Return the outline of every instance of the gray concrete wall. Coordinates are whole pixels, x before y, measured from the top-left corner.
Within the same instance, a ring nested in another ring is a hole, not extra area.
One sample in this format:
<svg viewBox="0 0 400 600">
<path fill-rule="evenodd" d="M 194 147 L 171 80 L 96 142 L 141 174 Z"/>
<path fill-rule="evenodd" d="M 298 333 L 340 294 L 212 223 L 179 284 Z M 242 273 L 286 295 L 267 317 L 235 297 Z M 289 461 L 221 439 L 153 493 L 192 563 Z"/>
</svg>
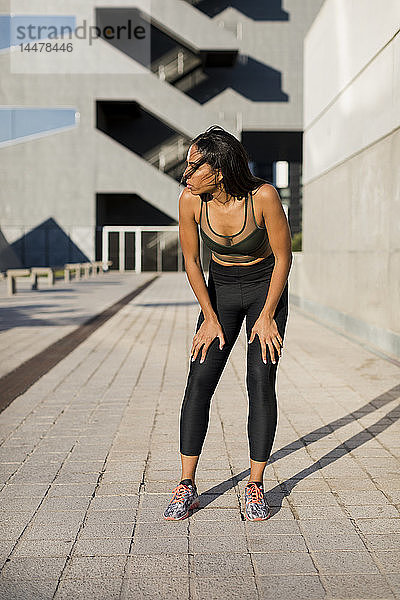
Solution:
<svg viewBox="0 0 400 600">
<path fill-rule="evenodd" d="M 398 28 L 400 21 L 400 4 L 394 1 L 385 2 L 384 6 L 372 0 L 360 0 L 350 3 L 340 0 L 327 0 L 305 39 L 304 98 L 303 235 L 303 253 L 295 257 L 291 280 L 292 299 L 305 309 L 387 353 L 400 357 L 400 153 L 400 39 Z"/>
</svg>

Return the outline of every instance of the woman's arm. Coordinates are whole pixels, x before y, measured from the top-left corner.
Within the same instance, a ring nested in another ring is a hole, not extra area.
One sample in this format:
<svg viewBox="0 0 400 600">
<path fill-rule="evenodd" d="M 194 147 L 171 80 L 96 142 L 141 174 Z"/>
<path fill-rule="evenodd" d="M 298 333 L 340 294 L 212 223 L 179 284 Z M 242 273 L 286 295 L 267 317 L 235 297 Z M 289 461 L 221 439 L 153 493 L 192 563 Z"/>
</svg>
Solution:
<svg viewBox="0 0 400 600">
<path fill-rule="evenodd" d="M 272 273 L 266 300 L 257 320 L 253 326 L 249 340 L 249 344 L 253 342 L 256 335 L 258 335 L 261 347 L 262 360 L 267 363 L 267 346 L 272 361 L 275 365 L 275 350 L 280 357 L 283 341 L 279 333 L 274 317 L 275 311 L 287 281 L 292 261 L 291 238 L 289 225 L 277 190 L 269 184 L 263 184 L 257 196 L 261 202 L 264 221 L 267 229 L 270 245 L 275 257 L 275 265 Z"/>
<path fill-rule="evenodd" d="M 288 278 L 292 262 L 291 235 L 289 226 L 278 192 L 272 185 L 264 184 L 260 190 L 260 198 L 264 220 L 267 230 L 270 245 L 275 257 L 275 264 L 271 278 L 267 299 L 263 308 L 261 314 L 272 319 Z"/>
<path fill-rule="evenodd" d="M 179 236 L 184 259 L 186 273 L 190 284 L 206 319 L 217 319 L 217 316 L 211 304 L 200 260 L 200 249 L 197 225 L 195 218 L 195 206 L 196 198 L 189 190 L 185 189 L 181 193 L 179 199 Z"/>
<path fill-rule="evenodd" d="M 203 363 L 209 346 L 217 336 L 220 341 L 219 347 L 222 349 L 225 343 L 224 335 L 216 314 L 212 306 L 205 281 L 200 259 L 200 252 L 199 239 L 197 225 L 195 218 L 195 207 L 196 197 L 190 193 L 190 191 L 185 189 L 181 193 L 179 199 L 179 234 L 181 246 L 184 257 L 186 273 L 190 284 L 203 312 L 204 320 L 196 334 L 194 335 L 191 352 L 193 362 L 202 348 L 202 353 L 200 362 Z"/>
</svg>

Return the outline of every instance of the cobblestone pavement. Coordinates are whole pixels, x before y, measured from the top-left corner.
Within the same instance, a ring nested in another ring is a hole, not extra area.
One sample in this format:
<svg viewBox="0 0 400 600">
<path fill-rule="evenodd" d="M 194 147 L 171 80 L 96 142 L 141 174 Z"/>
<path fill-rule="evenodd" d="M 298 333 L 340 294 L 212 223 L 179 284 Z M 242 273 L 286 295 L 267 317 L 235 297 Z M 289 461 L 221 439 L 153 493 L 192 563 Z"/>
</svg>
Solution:
<svg viewBox="0 0 400 600">
<path fill-rule="evenodd" d="M 164 273 L 20 396 L 0 415 L 1 431 L 0 462 L 1 556 L 0 599 L 30 599 L 204 599 L 247 598 L 281 600 L 400 598 L 399 367 L 311 319 L 291 305 L 284 349 L 278 370 L 279 423 L 271 460 L 266 470 L 265 487 L 274 515 L 266 522 L 250 523 L 243 520 L 243 492 L 248 473 L 248 450 L 246 434 L 245 337 L 243 328 L 213 399 L 210 425 L 197 476 L 202 505 L 187 521 L 164 522 L 162 512 L 179 477 L 178 432 L 179 410 L 189 365 L 189 352 L 199 307 L 183 273 Z"/>
</svg>

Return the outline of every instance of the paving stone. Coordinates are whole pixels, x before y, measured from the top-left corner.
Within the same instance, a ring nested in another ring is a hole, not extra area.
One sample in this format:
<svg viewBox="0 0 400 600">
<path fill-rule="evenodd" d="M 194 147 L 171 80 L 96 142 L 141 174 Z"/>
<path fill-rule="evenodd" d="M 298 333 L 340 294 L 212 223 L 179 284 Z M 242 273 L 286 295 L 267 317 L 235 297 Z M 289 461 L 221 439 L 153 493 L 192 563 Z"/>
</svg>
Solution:
<svg viewBox="0 0 400 600">
<path fill-rule="evenodd" d="M 313 550 L 337 550 L 341 549 L 346 550 L 356 550 L 363 551 L 365 547 L 360 537 L 354 534 L 325 534 L 322 533 L 318 534 L 307 534 L 306 537 L 309 548 Z"/>
<path fill-rule="evenodd" d="M 68 510 L 60 511 L 46 510 L 42 505 L 34 517 L 31 522 L 31 527 L 41 526 L 46 525 L 50 528 L 61 526 L 64 527 L 79 528 L 79 526 L 83 520 L 85 513 L 85 509 L 75 510 Z"/>
<path fill-rule="evenodd" d="M 169 497 L 171 497 L 173 488 L 176 487 L 173 485 L 171 486 L 170 482 L 164 482 L 146 481 L 145 483 L 144 490 L 146 494 L 169 494 Z M 199 492 L 200 494 L 200 489 Z"/>
<path fill-rule="evenodd" d="M 139 554 L 134 555 L 128 558 L 127 569 L 128 576 L 147 576 L 150 572 L 155 576 L 163 576 L 188 575 L 188 558 L 187 554 L 171 554 L 164 554 L 161 561 L 159 554 L 149 554 L 145 555 Z"/>
<path fill-rule="evenodd" d="M 59 540 L 30 540 L 22 539 L 18 544 L 12 555 L 16 557 L 22 556 L 29 557 L 67 557 L 73 545 L 73 540 Z"/>
<path fill-rule="evenodd" d="M 277 520 L 293 520 L 296 518 L 291 508 L 286 506 L 280 507 L 273 507 L 272 505 L 271 510 L 271 516 L 269 520 L 268 518 L 268 522 L 272 522 L 272 520 L 276 521 Z"/>
<path fill-rule="evenodd" d="M 257 591 L 254 578 L 237 575 L 233 576 L 228 573 L 224 576 L 216 577 L 202 577 L 193 580 L 192 585 L 196 595 L 195 597 L 200 599 L 219 600 L 223 598 L 242 600 L 245 598 L 257 598 Z"/>
<path fill-rule="evenodd" d="M 218 535 L 210 537 L 211 536 L 199 536 L 191 536 L 189 540 L 189 546 L 190 552 L 196 553 L 224 553 L 235 552 L 246 553 L 248 549 L 246 540 L 244 536 L 222 536 Z"/>
<path fill-rule="evenodd" d="M 394 550 L 387 550 L 383 551 L 375 551 L 374 555 L 377 559 L 382 567 L 383 572 L 388 573 L 399 573 L 399 552 Z"/>
<path fill-rule="evenodd" d="M 366 540 L 369 547 L 373 550 L 400 550 L 400 534 L 394 533 L 386 533 L 384 534 L 367 534 L 364 536 Z"/>
<path fill-rule="evenodd" d="M 388 574 L 385 576 L 388 584 L 391 588 L 394 594 L 395 598 L 399 598 L 400 596 L 400 576 L 397 572 L 397 574 Z"/>
<path fill-rule="evenodd" d="M 25 528 L 27 524 L 23 522 L 5 523 L 0 522 L 0 540 L 17 540 Z"/>
<path fill-rule="evenodd" d="M 122 577 L 126 560 L 125 556 L 99 556 L 73 556 L 69 562 L 66 569 L 63 574 L 63 579 L 81 579 L 102 578 L 104 579 L 111 574 L 114 578 Z"/>
<path fill-rule="evenodd" d="M 335 506 L 338 504 L 334 496 L 330 492 L 302 491 L 303 492 L 292 491 L 289 497 L 294 506 L 302 506 L 302 505 L 318 507 Z"/>
<path fill-rule="evenodd" d="M 50 539 L 48 540 L 65 539 L 74 539 L 80 527 L 80 521 L 67 524 L 63 523 L 51 523 L 35 525 L 29 524 L 23 534 L 23 539 L 34 540 L 43 540 Z"/>
<path fill-rule="evenodd" d="M 82 497 L 79 496 L 75 497 L 57 497 L 45 498 L 40 508 L 41 511 L 47 512 L 74 511 L 83 512 L 88 508 L 90 501 L 90 497 Z"/>
<path fill-rule="evenodd" d="M 96 490 L 96 497 L 103 496 L 137 496 L 139 489 L 139 484 L 129 483 L 124 484 L 120 483 L 115 483 L 106 484 L 102 481 Z"/>
<path fill-rule="evenodd" d="M 400 515 L 396 518 L 378 518 L 380 519 L 366 518 L 367 519 L 360 518 L 355 521 L 358 527 L 363 533 L 367 533 L 371 534 L 375 533 L 379 534 L 390 533 L 400 533 Z"/>
<path fill-rule="evenodd" d="M 327 506 L 322 511 L 319 507 L 307 506 L 299 506 L 295 506 L 295 510 L 300 520 L 307 520 L 312 519 L 327 520 L 331 521 L 335 519 L 341 520 L 346 517 L 346 513 L 345 513 L 343 508 L 339 506 Z"/>
<path fill-rule="evenodd" d="M 178 598 L 185 599 L 190 597 L 189 592 L 189 578 L 184 576 L 178 577 L 173 575 L 152 577 L 147 574 L 146 577 L 138 577 L 133 574 L 124 582 L 124 586 L 122 591 L 121 600 L 153 600 L 175 600 Z"/>
<path fill-rule="evenodd" d="M 49 487 L 47 484 L 8 483 L 2 490 L 0 494 L 0 499 L 9 499 L 26 498 L 30 499 L 34 497 L 42 499 Z"/>
<path fill-rule="evenodd" d="M 292 492 L 314 492 L 314 491 L 327 493 L 331 491 L 331 490 L 326 480 L 321 478 L 315 479 L 306 478 L 301 480 L 285 480 L 283 487 L 288 490 Z"/>
<path fill-rule="evenodd" d="M 60 473 L 56 478 L 53 483 L 56 484 L 83 484 L 92 485 L 92 488 L 94 488 L 98 481 L 99 477 L 99 473 Z"/>
<path fill-rule="evenodd" d="M 252 553 L 252 560 L 254 565 L 255 571 L 257 575 L 280 574 L 284 575 L 293 574 L 303 575 L 306 574 L 315 574 L 317 571 L 309 554 L 305 552 L 282 552 Z"/>
<path fill-rule="evenodd" d="M 199 497 L 200 504 L 200 508 L 204 508 L 207 507 L 220 509 L 221 508 L 239 508 L 239 504 L 237 495 L 231 494 L 222 494 L 218 495 L 206 494 L 201 494 Z"/>
<path fill-rule="evenodd" d="M 89 510 L 86 515 L 85 526 L 100 526 L 104 523 L 113 524 L 124 524 L 129 523 L 132 527 L 135 522 L 135 511 L 129 510 L 101 510 L 97 511 Z"/>
<path fill-rule="evenodd" d="M 137 522 L 149 523 L 160 523 L 164 522 L 163 513 L 168 501 L 167 501 L 163 507 L 159 509 L 154 508 L 154 509 L 143 508 L 139 507 L 136 518 Z"/>
<path fill-rule="evenodd" d="M 324 576 L 324 582 L 327 587 L 329 598 L 346 599 L 362 598 L 363 600 L 372 599 L 382 599 L 386 600 L 394 597 L 383 576 L 379 575 L 360 574 L 354 575 L 344 575 L 337 574 L 333 575 L 328 575 Z"/>
<path fill-rule="evenodd" d="M 292 575 L 288 576 L 276 575 L 270 575 L 266 576 L 258 576 L 257 580 L 260 597 L 264 600 L 275 600 L 278 598 L 283 598 L 286 600 L 321 600 L 327 597 L 324 589 L 317 575 Z"/>
<path fill-rule="evenodd" d="M 15 581 L 7 579 L 0 579 L 0 600 L 25 600 L 28 598 L 31 600 L 51 600 L 53 597 L 58 584 L 58 579 L 30 580 L 25 580 Z"/>
<path fill-rule="evenodd" d="M 383 505 L 391 503 L 382 492 L 378 490 L 374 491 L 360 491 L 348 492 L 340 490 L 337 492 L 342 502 L 346 505 Z"/>
<path fill-rule="evenodd" d="M 2 572 L 2 578 L 9 579 L 15 581 L 21 580 L 44 579 L 53 579 L 59 577 L 65 564 L 65 557 L 55 557 L 51 558 L 47 557 L 42 558 L 34 557 L 12 557 L 4 566 Z"/>
<path fill-rule="evenodd" d="M 360 478 L 350 477 L 339 477 L 326 479 L 331 489 L 338 490 L 347 490 L 366 491 L 370 490 L 372 491 L 376 491 L 376 485 L 369 479 L 364 476 Z"/>
<path fill-rule="evenodd" d="M 115 509 L 126 510 L 130 510 L 135 511 L 138 505 L 139 496 L 95 496 L 92 500 L 90 505 L 90 509 L 94 511 L 97 510 L 111 510 Z"/>
<path fill-rule="evenodd" d="M 299 521 L 293 520 L 275 520 L 270 518 L 265 522 L 252 522 L 246 521 L 245 524 L 246 535 L 249 536 L 257 537 L 261 535 L 280 535 L 301 534 L 299 526 Z M 261 526 L 261 530 L 258 526 L 257 525 Z"/>
<path fill-rule="evenodd" d="M 46 496 L 48 498 L 54 498 L 59 497 L 64 498 L 71 497 L 78 498 L 76 497 L 91 498 L 95 489 L 95 484 L 75 483 L 71 483 L 61 484 L 54 482 L 51 486 Z"/>
<path fill-rule="evenodd" d="M 260 530 L 258 536 L 251 536 L 248 541 L 250 552 L 274 552 L 278 551 L 287 552 L 307 552 L 307 547 L 302 535 L 288 535 L 282 536 L 268 535 Z"/>
<path fill-rule="evenodd" d="M 355 534 L 356 530 L 352 522 L 342 516 L 342 518 L 337 520 L 327 520 L 329 519 L 321 520 L 316 519 L 314 520 L 308 520 L 300 521 L 300 528 L 305 535 L 338 535 L 349 534 L 350 536 Z"/>
<path fill-rule="evenodd" d="M 0 555 L 2 563 L 6 560 L 16 544 L 16 541 L 12 540 L 6 540 L 0 539 Z"/>
<path fill-rule="evenodd" d="M 96 523 L 94 524 L 85 524 L 80 532 L 80 536 L 82 539 L 109 538 L 131 538 L 133 527 L 132 523 Z"/>
<path fill-rule="evenodd" d="M 347 510 L 351 517 L 355 519 L 363 519 L 363 518 L 380 520 L 382 518 L 399 518 L 400 514 L 396 507 L 388 504 L 389 505 L 370 506 L 372 505 L 354 506 L 348 506 Z"/>
<path fill-rule="evenodd" d="M 241 519 L 239 507 L 226 509 L 214 507 L 210 504 L 205 508 L 201 508 L 193 512 L 193 519 L 196 519 L 196 521 L 216 521 L 220 522 L 231 521 L 240 521 Z"/>
<path fill-rule="evenodd" d="M 58 600 L 87 600 L 90 598 L 96 598 L 96 600 L 119 600 L 120 594 L 120 589 L 122 584 L 122 580 L 117 578 L 111 578 L 107 577 L 102 579 L 74 580 L 66 579 L 60 582 L 55 598 Z"/>
<path fill-rule="evenodd" d="M 4 510 L 0 512 L 0 519 L 3 525 L 10 527 L 14 525 L 27 525 L 31 519 L 33 514 L 34 514 L 34 510 L 17 512 L 9 510 Z"/>
<path fill-rule="evenodd" d="M 104 538 L 88 539 L 78 538 L 73 551 L 75 556 L 103 556 L 126 555 L 128 554 L 131 543 L 131 538 Z"/>
<path fill-rule="evenodd" d="M 139 536 L 135 535 L 132 550 L 132 554 L 158 554 L 162 555 L 167 554 L 177 554 L 184 553 L 186 556 L 188 552 L 188 540 L 187 536 L 159 537 L 152 538 L 145 536 Z M 162 560 L 161 556 L 159 560 Z"/>
<path fill-rule="evenodd" d="M 158 536 L 163 537 L 173 537 L 188 534 L 189 519 L 173 522 L 175 521 L 167 521 L 163 519 L 162 521 L 155 523 L 136 522 L 135 531 L 135 536 L 137 535 L 150 537 L 154 537 Z"/>
<path fill-rule="evenodd" d="M 214 553 L 208 554 L 195 554 L 193 558 L 193 572 L 199 577 L 222 576 L 225 574 L 233 574 L 239 572 L 244 575 L 253 575 L 253 570 L 249 554 L 245 553 L 235 553 L 231 552 L 228 554 L 218 554 Z"/>
<path fill-rule="evenodd" d="M 335 552 L 326 552 L 314 551 L 313 556 L 317 565 L 319 572 L 328 574 L 365 573 L 379 573 L 378 568 L 367 551 L 359 551 L 359 552 L 335 550 Z"/>
<path fill-rule="evenodd" d="M 237 522 L 229 521 L 224 522 L 218 521 L 198 521 L 193 516 L 190 520 L 190 535 L 199 535 L 218 536 L 231 535 L 235 537 L 241 534 L 244 530 L 244 522 L 238 520 Z"/>
</svg>

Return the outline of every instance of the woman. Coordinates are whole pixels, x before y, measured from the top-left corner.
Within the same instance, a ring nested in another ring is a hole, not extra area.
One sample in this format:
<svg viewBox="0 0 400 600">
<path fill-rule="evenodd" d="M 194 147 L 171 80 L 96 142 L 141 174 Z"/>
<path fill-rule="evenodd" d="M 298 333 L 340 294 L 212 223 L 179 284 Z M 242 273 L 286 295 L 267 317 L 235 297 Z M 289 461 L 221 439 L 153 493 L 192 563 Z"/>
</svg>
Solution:
<svg viewBox="0 0 400 600">
<path fill-rule="evenodd" d="M 250 173 L 246 150 L 235 137 L 218 126 L 212 126 L 193 140 L 187 155 L 187 165 L 182 179 L 186 185 L 179 198 L 179 230 L 187 277 L 201 307 L 191 350 L 191 362 L 180 417 L 180 445 L 182 476 L 164 513 L 166 520 L 180 520 L 186 518 L 190 510 L 200 505 L 195 482 L 195 472 L 207 430 L 211 399 L 245 318 L 248 342 L 247 359 L 247 387 L 249 402 L 248 427 L 251 473 L 245 489 L 246 518 L 250 520 L 265 520 L 271 515 L 263 490 L 263 473 L 272 448 L 277 422 L 277 407 L 275 391 L 276 372 L 283 342 L 288 312 L 288 277 L 292 260 L 290 229 L 276 188 Z M 203 241 L 211 249 L 208 283 L 206 286 L 199 255 L 198 224 Z"/>
</svg>

